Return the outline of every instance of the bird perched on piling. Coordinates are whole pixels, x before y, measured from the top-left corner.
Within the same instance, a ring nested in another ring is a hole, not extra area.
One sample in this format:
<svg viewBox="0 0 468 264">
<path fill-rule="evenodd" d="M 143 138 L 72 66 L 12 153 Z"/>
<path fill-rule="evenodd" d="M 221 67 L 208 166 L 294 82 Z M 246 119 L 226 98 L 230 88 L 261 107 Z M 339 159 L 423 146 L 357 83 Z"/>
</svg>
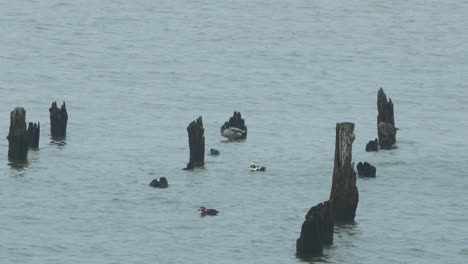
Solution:
<svg viewBox="0 0 468 264">
<path fill-rule="evenodd" d="M 219 211 L 218 211 L 214 209 L 206 209 L 205 207 L 201 207 L 197 210 L 202 212 L 200 213 L 202 217 L 203 217 L 208 215 L 213 216 L 217 215 Z"/>
<path fill-rule="evenodd" d="M 392 136 L 396 134 L 397 130 L 399 130 L 400 129 L 395 127 L 391 124 L 386 122 L 381 122 L 378 124 L 378 128 L 379 132 L 385 136 Z"/>
<path fill-rule="evenodd" d="M 244 138 L 246 131 L 239 128 L 234 127 L 230 127 L 228 122 L 227 122 L 220 128 L 220 132 L 222 136 L 227 138 L 231 140 L 236 140 Z"/>
</svg>

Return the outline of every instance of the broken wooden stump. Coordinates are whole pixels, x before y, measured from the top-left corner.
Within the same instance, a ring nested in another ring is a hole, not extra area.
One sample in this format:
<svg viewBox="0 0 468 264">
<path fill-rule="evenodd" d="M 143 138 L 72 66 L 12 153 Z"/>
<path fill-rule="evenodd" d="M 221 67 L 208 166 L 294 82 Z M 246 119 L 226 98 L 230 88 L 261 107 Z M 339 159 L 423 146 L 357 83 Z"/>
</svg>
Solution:
<svg viewBox="0 0 468 264">
<path fill-rule="evenodd" d="M 330 196 L 330 200 L 333 204 L 335 212 L 335 217 L 336 221 L 352 221 L 354 220 L 357 207 L 359 200 L 359 195 L 356 183 L 356 173 L 354 169 L 354 163 L 352 163 L 352 144 L 355 138 L 354 131 L 354 123 L 344 122 L 346 123 L 337 123 L 336 128 L 336 137 L 335 148 L 334 167 L 332 185 Z"/>
<path fill-rule="evenodd" d="M 204 131 L 203 124 L 201 116 L 196 120 L 192 121 L 187 128 L 189 141 L 190 155 L 190 160 L 185 169 L 188 170 L 193 169 L 197 167 L 204 167 L 205 145 Z"/>
<path fill-rule="evenodd" d="M 393 104 L 391 98 L 387 101 L 387 97 L 382 88 L 380 88 L 378 92 L 377 103 L 378 112 L 377 123 L 377 128 L 379 143 L 381 149 L 391 149 L 396 142 L 396 130 L 391 128 L 395 128 L 394 115 L 394 109 Z"/>
<path fill-rule="evenodd" d="M 367 162 L 361 163 L 363 162 L 359 162 L 357 165 L 358 176 L 361 177 L 368 177 L 375 178 L 376 176 L 376 168 L 377 167 L 373 166 Z"/>
<path fill-rule="evenodd" d="M 220 131 L 221 135 L 231 140 L 241 140 L 246 139 L 247 135 L 247 128 L 245 125 L 245 121 L 242 117 L 240 112 L 235 111 L 229 121 L 226 121 L 222 127 L 221 125 Z"/>
<path fill-rule="evenodd" d="M 150 186 L 154 188 L 168 188 L 168 182 L 166 178 L 164 177 L 160 177 L 159 181 L 156 179 L 152 180 L 149 185 Z"/>
<path fill-rule="evenodd" d="M 374 151 L 378 151 L 379 147 L 379 142 L 377 138 L 375 140 L 371 141 L 368 142 L 366 146 L 366 152 Z"/>
<path fill-rule="evenodd" d="M 310 257 L 317 256 L 323 254 L 323 245 L 329 245 L 333 243 L 333 236 L 335 219 L 334 214 L 333 205 L 330 201 L 326 201 L 311 208 L 307 214 L 303 223 L 300 236 L 296 242 L 296 251 L 299 256 Z"/>
<path fill-rule="evenodd" d="M 65 103 L 64 101 L 60 109 L 57 106 L 57 102 L 53 102 L 52 105 L 49 110 L 50 114 L 50 126 L 52 138 L 61 139 L 66 137 L 66 132 L 68 117 L 68 116 Z"/>
<path fill-rule="evenodd" d="M 26 128 L 26 121 L 25 123 L 26 115 L 26 110 L 22 107 L 17 107 L 10 113 L 10 124 L 9 133 L 7 137 L 9 144 L 8 156 L 10 161 L 26 161 L 27 159 L 29 143 L 28 132 Z"/>
<path fill-rule="evenodd" d="M 29 147 L 32 149 L 38 149 L 39 147 L 40 129 L 40 123 L 37 123 L 29 122 L 27 134 L 28 134 L 29 143 Z"/>
</svg>

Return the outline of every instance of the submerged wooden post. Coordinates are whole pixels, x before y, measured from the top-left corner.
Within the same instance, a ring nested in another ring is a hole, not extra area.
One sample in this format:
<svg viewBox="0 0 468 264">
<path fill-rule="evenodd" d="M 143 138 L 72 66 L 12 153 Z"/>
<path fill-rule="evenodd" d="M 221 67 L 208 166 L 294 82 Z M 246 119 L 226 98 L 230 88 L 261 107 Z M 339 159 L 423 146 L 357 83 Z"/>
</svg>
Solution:
<svg viewBox="0 0 468 264">
<path fill-rule="evenodd" d="M 7 137 L 9 144 L 8 156 L 10 161 L 27 161 L 28 149 L 29 145 L 28 136 L 25 119 L 26 119 L 26 112 L 24 108 L 20 107 L 16 107 L 10 114 L 10 124 L 9 133 Z"/>
<path fill-rule="evenodd" d="M 387 97 L 382 88 L 380 88 L 378 92 L 377 101 L 378 114 L 377 121 L 377 129 L 379 141 L 380 148 L 385 149 L 390 149 L 396 142 L 396 130 L 391 129 L 395 127 L 394 116 L 394 109 L 393 104 L 391 98 L 387 101 Z"/>
<path fill-rule="evenodd" d="M 336 128 L 336 139 L 335 148 L 334 167 L 330 200 L 333 204 L 336 221 L 353 221 L 355 217 L 355 214 L 359 200 L 359 195 L 356 183 L 356 173 L 354 169 L 354 163 L 352 163 L 352 144 L 355 138 L 354 131 L 354 123 L 337 123 Z"/>
<path fill-rule="evenodd" d="M 334 214 L 333 205 L 330 201 L 326 201 L 313 207 L 312 207 L 307 214 L 303 223 L 300 236 L 296 242 L 296 253 L 301 256 L 310 257 L 322 254 L 324 245 L 329 245 L 333 243 L 333 236 L 335 219 Z"/>
<path fill-rule="evenodd" d="M 201 116 L 196 120 L 192 121 L 187 128 L 189 141 L 190 155 L 190 160 L 185 169 L 192 169 L 198 167 L 204 167 L 205 145 L 204 131 L 203 124 Z"/>
<path fill-rule="evenodd" d="M 39 147 L 40 129 L 40 123 L 37 123 L 29 122 L 27 134 L 28 134 L 29 143 L 29 147 L 33 149 L 38 149 Z"/>
<path fill-rule="evenodd" d="M 57 102 L 53 102 L 51 108 L 49 109 L 50 115 L 50 119 L 51 125 L 50 130 L 51 128 L 51 134 L 53 138 L 65 138 L 68 118 L 65 102 L 64 101 L 60 109 L 57 106 Z"/>
</svg>

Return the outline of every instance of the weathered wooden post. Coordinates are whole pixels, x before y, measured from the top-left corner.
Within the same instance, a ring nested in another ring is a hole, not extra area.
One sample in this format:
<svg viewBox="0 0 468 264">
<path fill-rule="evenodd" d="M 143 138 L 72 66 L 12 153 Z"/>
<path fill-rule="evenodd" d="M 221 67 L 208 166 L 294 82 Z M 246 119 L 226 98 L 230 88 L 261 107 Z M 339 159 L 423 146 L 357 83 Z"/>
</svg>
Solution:
<svg viewBox="0 0 468 264">
<path fill-rule="evenodd" d="M 381 149 L 390 149 L 396 142 L 396 130 L 391 128 L 395 128 L 394 115 L 394 109 L 393 104 L 391 98 L 387 101 L 387 97 L 382 88 L 380 88 L 378 92 L 377 103 L 378 112 L 377 123 L 377 128 L 379 143 Z"/>
<path fill-rule="evenodd" d="M 376 167 L 372 165 L 367 162 L 361 163 L 363 162 L 359 162 L 356 167 L 358 172 L 358 177 L 370 177 L 375 178 L 376 176 Z"/>
<path fill-rule="evenodd" d="M 354 163 L 352 163 L 352 144 L 355 138 L 354 131 L 354 123 L 344 122 L 346 123 L 337 123 L 336 128 L 336 139 L 335 148 L 334 167 L 330 200 L 333 204 L 335 212 L 335 217 L 336 221 L 352 221 L 354 220 L 357 207 L 359 200 L 359 195 L 356 183 L 356 173 L 354 169 Z"/>
<path fill-rule="evenodd" d="M 299 256 L 310 257 L 322 254 L 324 245 L 329 245 L 333 243 L 333 236 L 335 219 L 334 214 L 333 205 L 330 201 L 326 201 L 311 208 L 307 214 L 303 223 L 300 236 L 296 242 L 296 251 Z"/>
<path fill-rule="evenodd" d="M 204 131 L 203 124 L 201 116 L 196 120 L 192 121 L 187 128 L 189 141 L 190 155 L 190 160 L 185 169 L 189 170 L 198 167 L 204 167 L 205 145 Z"/>
<path fill-rule="evenodd" d="M 377 138 L 373 141 L 369 141 L 366 146 L 366 152 L 374 151 L 378 151 L 379 143 L 378 139 Z"/>
<path fill-rule="evenodd" d="M 29 142 L 29 147 L 32 149 L 38 149 L 39 147 L 40 129 L 40 123 L 37 123 L 29 122 L 27 134 L 28 134 Z"/>
<path fill-rule="evenodd" d="M 65 138 L 68 118 L 65 102 L 64 101 L 60 109 L 57 106 L 57 102 L 53 102 L 51 107 L 49 110 L 50 114 L 51 130 L 51 134 L 53 138 Z"/>
<path fill-rule="evenodd" d="M 10 124 L 9 133 L 7 137 L 9 144 L 8 156 L 10 161 L 26 161 L 27 159 L 29 143 L 28 136 L 25 119 L 26 119 L 26 110 L 22 107 L 17 107 L 10 113 Z"/>
</svg>

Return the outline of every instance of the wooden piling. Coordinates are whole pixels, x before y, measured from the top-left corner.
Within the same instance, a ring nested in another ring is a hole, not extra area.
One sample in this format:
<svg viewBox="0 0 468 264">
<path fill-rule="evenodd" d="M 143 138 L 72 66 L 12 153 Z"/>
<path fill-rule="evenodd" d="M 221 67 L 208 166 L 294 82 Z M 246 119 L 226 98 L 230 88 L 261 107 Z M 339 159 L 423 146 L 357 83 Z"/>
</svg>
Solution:
<svg viewBox="0 0 468 264">
<path fill-rule="evenodd" d="M 49 110 L 50 114 L 50 124 L 51 134 L 53 138 L 61 139 L 66 137 L 66 133 L 68 118 L 68 114 L 66 108 L 65 102 L 64 101 L 60 109 L 57 106 L 57 102 L 53 102 L 52 105 Z"/>
<path fill-rule="evenodd" d="M 199 118 L 191 122 L 187 127 L 189 143 L 190 153 L 190 160 L 185 169 L 192 169 L 198 167 L 204 167 L 205 145 L 204 130 L 203 126 L 202 117 L 200 116 Z"/>
<path fill-rule="evenodd" d="M 324 245 L 329 245 L 333 243 L 333 236 L 335 219 L 334 214 L 333 205 L 330 201 L 326 201 L 311 208 L 307 214 L 303 223 L 300 236 L 296 242 L 296 251 L 298 255 L 308 257 L 317 256 L 322 254 Z"/>
<path fill-rule="evenodd" d="M 372 165 L 367 162 L 359 162 L 356 167 L 358 172 L 358 177 L 375 178 L 376 176 L 376 167 Z"/>
<path fill-rule="evenodd" d="M 354 169 L 354 163 L 352 163 L 352 144 L 355 138 L 354 131 L 354 123 L 337 123 L 336 128 L 336 139 L 335 148 L 334 167 L 330 200 L 333 204 L 335 212 L 335 217 L 336 221 L 353 221 L 355 217 L 355 214 L 359 200 L 359 195 L 356 183 L 356 173 Z"/>
<path fill-rule="evenodd" d="M 29 144 L 28 136 L 25 119 L 26 119 L 26 112 L 24 108 L 20 107 L 16 107 L 10 114 L 10 124 L 9 133 L 7 137 L 9 144 L 8 156 L 10 161 L 27 161 L 28 150 Z"/>
<path fill-rule="evenodd" d="M 394 107 L 391 98 L 387 101 L 387 97 L 385 93 L 381 87 L 378 92 L 377 101 L 378 114 L 377 119 L 377 128 L 379 143 L 381 149 L 391 149 L 396 142 L 396 133 L 383 133 L 379 126 L 381 123 L 385 124 L 389 124 L 395 128 L 394 115 Z"/>
<path fill-rule="evenodd" d="M 365 149 L 367 153 L 368 152 L 373 151 L 378 151 L 379 146 L 379 142 L 377 138 L 375 140 L 371 141 L 368 142 Z"/>
<path fill-rule="evenodd" d="M 40 129 L 40 123 L 37 123 L 29 122 L 27 134 L 28 134 L 29 146 L 29 148 L 34 149 L 38 149 L 39 147 Z"/>
</svg>

